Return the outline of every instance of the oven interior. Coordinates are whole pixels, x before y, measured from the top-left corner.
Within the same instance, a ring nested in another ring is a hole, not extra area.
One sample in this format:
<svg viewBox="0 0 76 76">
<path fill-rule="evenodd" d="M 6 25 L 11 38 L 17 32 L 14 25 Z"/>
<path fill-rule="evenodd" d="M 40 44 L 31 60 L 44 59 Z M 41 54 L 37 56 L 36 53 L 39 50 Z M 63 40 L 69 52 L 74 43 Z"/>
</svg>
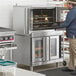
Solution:
<svg viewBox="0 0 76 76">
<path fill-rule="evenodd" d="M 56 8 L 52 8 L 54 9 L 33 9 L 33 30 L 39 30 L 40 29 L 41 30 L 53 28 L 58 25 L 54 22 L 56 22 Z"/>
</svg>

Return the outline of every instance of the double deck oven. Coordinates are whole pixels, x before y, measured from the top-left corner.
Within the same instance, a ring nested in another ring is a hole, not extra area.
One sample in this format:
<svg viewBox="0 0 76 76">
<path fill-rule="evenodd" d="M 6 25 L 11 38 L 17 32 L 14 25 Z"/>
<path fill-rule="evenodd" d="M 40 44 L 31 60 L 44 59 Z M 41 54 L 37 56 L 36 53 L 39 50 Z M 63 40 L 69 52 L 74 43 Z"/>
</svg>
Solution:
<svg viewBox="0 0 76 76">
<path fill-rule="evenodd" d="M 58 12 L 58 8 L 54 7 L 32 7 L 18 6 L 14 6 L 13 22 L 13 28 L 16 30 L 17 38 L 18 45 L 20 40 L 22 41 L 23 39 L 24 41 L 24 45 L 26 46 L 22 47 L 22 49 L 25 48 L 25 51 L 22 52 L 26 52 L 25 60 L 25 64 L 28 65 L 34 66 L 39 65 L 50 63 L 50 61 L 55 60 L 57 61 L 57 59 L 61 58 L 60 44 L 60 40 L 61 36 L 60 38 L 61 33 L 55 30 L 55 29 L 59 27 L 59 19 L 57 18 L 60 18 Z M 22 36 L 22 39 L 21 38 Z M 21 42 L 20 43 L 21 45 Z"/>
<path fill-rule="evenodd" d="M 30 15 L 31 19 L 30 23 L 31 21 L 30 30 L 32 30 L 32 36 L 31 34 L 32 40 L 32 61 L 33 65 L 39 65 L 44 63 L 42 62 L 46 63 L 44 62 L 49 62 L 49 61 L 57 59 L 61 57 L 60 52 L 60 44 L 59 40 L 60 42 L 60 38 L 59 34 L 56 34 L 55 29 L 56 27 L 60 27 L 59 26 L 57 22 L 58 18 L 57 20 L 57 9 L 59 9 L 54 7 L 50 8 L 49 7 L 47 8 L 34 8 L 30 10 Z"/>
</svg>

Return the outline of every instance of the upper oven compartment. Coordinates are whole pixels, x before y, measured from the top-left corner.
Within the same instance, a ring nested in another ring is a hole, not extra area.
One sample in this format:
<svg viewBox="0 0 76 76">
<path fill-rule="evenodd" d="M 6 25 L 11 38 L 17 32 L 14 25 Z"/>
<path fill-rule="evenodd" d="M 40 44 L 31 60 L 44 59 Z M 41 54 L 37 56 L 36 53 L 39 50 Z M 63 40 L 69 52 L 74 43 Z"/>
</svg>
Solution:
<svg viewBox="0 0 76 76">
<path fill-rule="evenodd" d="M 33 8 L 31 11 L 31 19 L 32 17 L 31 22 L 31 30 L 43 30 L 50 29 L 52 26 L 56 21 L 56 8 L 54 7 L 50 8 Z"/>
<path fill-rule="evenodd" d="M 53 29 L 59 27 L 59 23 L 60 24 L 58 19 L 60 19 L 60 15 L 61 17 L 60 12 L 57 12 L 61 10 L 60 9 L 56 7 L 32 7 L 18 6 L 14 6 L 13 11 L 13 29 L 16 30 L 16 34 L 23 35 L 31 34 L 33 31 L 40 30 L 38 31 L 42 30 L 46 30 Z"/>
</svg>

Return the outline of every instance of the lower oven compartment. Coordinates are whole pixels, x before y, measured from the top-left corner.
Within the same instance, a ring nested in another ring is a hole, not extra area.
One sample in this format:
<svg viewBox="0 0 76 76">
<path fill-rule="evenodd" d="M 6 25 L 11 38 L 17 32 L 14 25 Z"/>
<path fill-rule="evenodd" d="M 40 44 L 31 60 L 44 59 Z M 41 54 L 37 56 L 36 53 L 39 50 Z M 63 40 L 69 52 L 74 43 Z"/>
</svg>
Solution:
<svg viewBox="0 0 76 76">
<path fill-rule="evenodd" d="M 58 60 L 61 61 L 62 60 L 61 55 L 61 50 L 60 45 L 61 47 L 60 42 L 61 38 L 60 40 L 61 37 L 59 36 L 53 35 L 51 36 L 37 37 L 33 37 L 32 40 L 32 65 L 34 66 L 47 64 L 55 62 L 58 62 Z"/>
<path fill-rule="evenodd" d="M 61 44 L 60 34 L 61 36 L 62 32 L 59 31 L 58 32 L 57 30 L 55 35 L 53 30 L 49 31 L 49 30 L 47 31 L 43 32 L 45 31 L 41 31 L 37 32 L 39 31 L 34 32 L 30 35 L 23 36 L 21 35 L 16 35 L 15 38 L 15 42 L 16 40 L 15 44 L 16 43 L 18 48 L 17 49 L 16 51 L 13 51 L 13 60 L 20 64 L 26 65 L 30 67 L 30 71 L 31 69 L 32 71 L 34 66 L 45 65 L 58 62 L 63 62 L 63 56 L 60 54 L 62 53 L 60 48 Z M 54 50 L 53 51 L 53 52 L 50 51 Z M 56 49 L 58 50 L 55 50 Z M 51 54 L 52 53 L 54 54 Z"/>
</svg>

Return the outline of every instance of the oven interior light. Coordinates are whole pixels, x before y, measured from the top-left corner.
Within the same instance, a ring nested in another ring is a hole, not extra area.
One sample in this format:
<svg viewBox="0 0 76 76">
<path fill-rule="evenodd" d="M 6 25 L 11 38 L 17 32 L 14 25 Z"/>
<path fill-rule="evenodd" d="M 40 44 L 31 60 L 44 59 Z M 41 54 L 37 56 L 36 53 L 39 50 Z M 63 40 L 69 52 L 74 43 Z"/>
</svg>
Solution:
<svg viewBox="0 0 76 76">
<path fill-rule="evenodd" d="M 48 17 L 45 17 L 45 20 L 48 21 Z"/>
</svg>

